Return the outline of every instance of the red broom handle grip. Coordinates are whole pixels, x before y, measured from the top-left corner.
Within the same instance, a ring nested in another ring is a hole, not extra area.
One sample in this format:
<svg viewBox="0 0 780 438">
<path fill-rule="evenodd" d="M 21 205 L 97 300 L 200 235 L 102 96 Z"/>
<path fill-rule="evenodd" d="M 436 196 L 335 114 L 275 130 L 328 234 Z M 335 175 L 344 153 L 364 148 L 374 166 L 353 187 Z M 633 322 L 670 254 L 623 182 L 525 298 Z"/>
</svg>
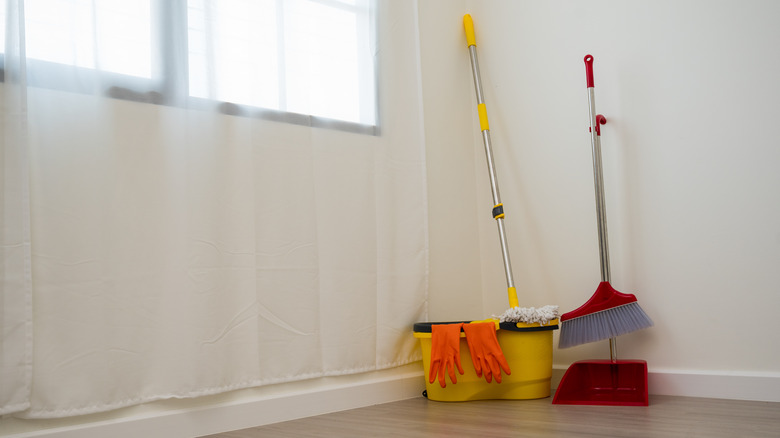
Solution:
<svg viewBox="0 0 780 438">
<path fill-rule="evenodd" d="M 586 76 L 587 88 L 594 87 L 593 64 L 594 59 L 592 55 L 587 54 L 584 59 L 586 70 Z"/>
</svg>

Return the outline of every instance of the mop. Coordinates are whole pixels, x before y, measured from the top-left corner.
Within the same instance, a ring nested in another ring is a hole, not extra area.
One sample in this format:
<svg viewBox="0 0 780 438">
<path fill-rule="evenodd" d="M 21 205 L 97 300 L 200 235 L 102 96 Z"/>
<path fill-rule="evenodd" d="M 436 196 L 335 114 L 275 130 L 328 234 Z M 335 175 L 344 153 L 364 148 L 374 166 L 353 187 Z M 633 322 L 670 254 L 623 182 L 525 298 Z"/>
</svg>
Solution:
<svg viewBox="0 0 780 438">
<path fill-rule="evenodd" d="M 501 315 L 493 317 L 504 323 L 520 323 L 544 325 L 558 318 L 558 306 L 550 305 L 539 308 L 520 308 L 518 300 L 512 270 L 504 222 L 505 216 L 504 205 L 501 201 L 494 162 L 487 111 L 482 88 L 472 16 L 466 14 L 464 18 L 464 25 L 470 57 L 476 94 L 478 114 L 488 169 L 494 206 L 492 210 L 492 217 L 496 220 L 502 253 L 510 308 Z"/>
<path fill-rule="evenodd" d="M 545 325 L 558 318 L 558 306 L 545 306 L 541 308 L 523 308 L 519 306 L 509 253 L 504 221 L 505 217 L 504 205 L 501 200 L 494 162 L 491 138 L 486 106 L 482 87 L 476 47 L 476 41 L 472 17 L 467 14 L 464 18 L 464 26 L 470 58 L 477 102 L 477 109 L 490 180 L 493 201 L 492 216 L 496 220 L 502 254 L 507 286 L 507 292 L 510 308 L 501 315 L 492 317 L 499 322 L 496 326 L 500 327 L 502 323 L 511 325 L 524 324 L 534 324 Z M 464 324 L 464 330 L 468 341 L 471 332 L 475 334 L 480 333 L 480 337 L 492 352 L 487 354 L 480 354 L 479 348 L 473 348 L 470 341 L 469 345 L 472 355 L 477 354 L 481 365 L 475 361 L 475 368 L 480 376 L 480 368 L 484 372 L 487 383 L 491 382 L 491 377 L 501 383 L 501 373 L 499 368 L 509 375 L 511 371 L 502 353 L 495 334 L 495 328 L 488 322 L 483 322 L 480 327 L 470 327 Z M 487 360 L 483 359 L 487 355 Z"/>
<path fill-rule="evenodd" d="M 501 201 L 494 163 L 487 112 L 480 77 L 473 23 L 471 16 L 467 14 L 463 20 L 476 91 L 478 116 L 486 155 L 493 199 L 492 215 L 497 223 L 507 285 L 507 292 L 510 308 L 501 315 L 486 320 L 461 323 L 437 324 L 432 326 L 429 383 L 433 384 L 438 377 L 441 388 L 446 388 L 446 376 L 449 376 L 453 384 L 457 383 L 457 373 L 464 374 L 460 363 L 458 342 L 462 331 L 465 336 L 477 377 L 484 377 L 487 383 L 502 383 L 502 374 L 511 375 L 511 369 L 499 343 L 496 332 L 499 328 L 509 330 L 516 330 L 525 325 L 537 325 L 546 329 L 557 328 L 558 306 L 546 306 L 539 308 L 524 308 L 519 306 L 509 253 L 504 221 L 505 217 L 504 206 Z"/>
</svg>

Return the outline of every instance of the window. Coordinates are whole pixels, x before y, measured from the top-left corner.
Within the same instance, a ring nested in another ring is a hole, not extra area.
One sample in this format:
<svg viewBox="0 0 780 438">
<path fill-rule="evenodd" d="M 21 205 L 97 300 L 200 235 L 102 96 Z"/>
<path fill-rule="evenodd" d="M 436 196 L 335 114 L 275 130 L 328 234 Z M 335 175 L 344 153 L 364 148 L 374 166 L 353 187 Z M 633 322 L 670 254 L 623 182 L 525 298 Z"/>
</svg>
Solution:
<svg viewBox="0 0 780 438">
<path fill-rule="evenodd" d="M 37 0 L 25 2 L 25 39 L 29 85 L 81 91 L 102 91 L 116 97 L 175 105 L 182 102 L 198 106 L 218 104 L 223 111 L 232 114 L 255 115 L 295 123 L 322 125 L 361 132 L 373 132 L 376 124 L 376 87 L 372 46 L 374 28 L 368 0 Z M 98 82 L 110 85 L 103 90 L 85 90 L 84 76 L 101 75 Z M 65 69 L 79 72 L 79 80 L 69 81 Z"/>
</svg>

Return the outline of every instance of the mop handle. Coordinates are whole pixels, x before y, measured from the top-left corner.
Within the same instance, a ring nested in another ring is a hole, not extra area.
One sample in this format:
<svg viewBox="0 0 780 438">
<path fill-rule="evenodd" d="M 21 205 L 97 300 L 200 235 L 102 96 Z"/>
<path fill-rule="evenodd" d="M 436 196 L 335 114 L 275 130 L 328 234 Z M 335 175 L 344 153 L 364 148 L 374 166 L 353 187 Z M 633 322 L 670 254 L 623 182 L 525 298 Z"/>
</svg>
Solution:
<svg viewBox="0 0 780 438">
<path fill-rule="evenodd" d="M 584 59 L 586 70 L 586 81 L 588 93 L 589 113 L 590 124 L 589 129 L 591 137 L 596 205 L 600 257 L 601 277 L 602 282 L 611 282 L 611 277 L 607 230 L 606 205 L 605 201 L 600 136 L 600 125 L 607 123 L 604 115 L 596 114 L 595 103 L 593 65 L 593 56 L 588 54 Z M 610 349 L 610 359 L 614 364 L 617 360 L 617 347 L 616 338 L 612 337 L 609 341 Z"/>
<path fill-rule="evenodd" d="M 519 306 L 516 290 L 514 283 L 506 235 L 504 225 L 504 214 L 503 205 L 501 201 L 494 163 L 486 106 L 482 89 L 476 47 L 476 41 L 474 32 L 473 21 L 470 15 L 466 14 L 463 19 L 468 48 L 469 50 L 477 100 L 477 107 L 480 125 L 489 173 L 494 206 L 491 212 L 497 224 L 502 252 L 507 284 L 507 289 L 509 304 L 512 308 Z"/>
</svg>

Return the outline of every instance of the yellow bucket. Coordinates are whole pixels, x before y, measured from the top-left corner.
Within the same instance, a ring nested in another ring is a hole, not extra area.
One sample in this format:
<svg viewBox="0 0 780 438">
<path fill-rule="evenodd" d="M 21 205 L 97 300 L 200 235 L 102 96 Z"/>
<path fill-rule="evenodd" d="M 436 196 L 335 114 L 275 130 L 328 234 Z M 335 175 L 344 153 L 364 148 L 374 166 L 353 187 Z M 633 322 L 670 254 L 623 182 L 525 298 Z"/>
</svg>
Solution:
<svg viewBox="0 0 780 438">
<path fill-rule="evenodd" d="M 497 335 L 499 343 L 511 369 L 511 374 L 503 376 L 501 383 L 487 383 L 484 377 L 477 377 L 465 338 L 465 334 L 461 331 L 460 350 L 461 362 L 465 375 L 457 375 L 457 384 L 453 384 L 447 376 L 447 386 L 443 389 L 436 379 L 433 384 L 428 382 L 431 354 L 431 325 L 447 323 L 418 323 L 414 325 L 414 337 L 420 340 L 423 356 L 423 363 L 425 371 L 426 395 L 428 399 L 438 401 L 465 401 L 491 399 L 535 399 L 549 397 L 551 393 L 552 355 L 552 331 L 558 328 L 558 320 L 554 319 L 544 325 L 519 323 L 500 323 Z"/>
</svg>

